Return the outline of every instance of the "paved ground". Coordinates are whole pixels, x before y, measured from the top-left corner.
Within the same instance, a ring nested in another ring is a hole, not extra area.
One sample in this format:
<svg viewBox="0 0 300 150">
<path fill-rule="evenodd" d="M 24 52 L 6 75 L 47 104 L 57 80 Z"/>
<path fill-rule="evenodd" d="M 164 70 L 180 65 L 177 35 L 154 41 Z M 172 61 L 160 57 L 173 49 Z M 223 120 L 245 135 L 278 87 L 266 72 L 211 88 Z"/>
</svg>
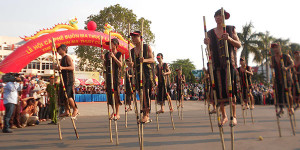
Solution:
<svg viewBox="0 0 300 150">
<path fill-rule="evenodd" d="M 129 118 L 128 129 L 124 125 L 124 114 L 118 122 L 120 146 L 115 146 L 115 143 L 109 143 L 107 113 L 106 103 L 78 103 L 81 114 L 76 122 L 80 138 L 76 139 L 72 126 L 71 121 L 68 119 L 62 122 L 63 141 L 58 139 L 57 125 L 47 125 L 43 123 L 35 127 L 27 127 L 23 129 L 15 129 L 13 134 L 6 134 L 0 133 L 0 150 L 13 149 L 103 149 L 109 149 L 135 150 L 139 149 L 137 134 L 137 128 L 135 120 L 134 113 L 130 111 Z M 185 102 L 184 115 L 183 121 L 179 119 L 176 111 L 174 115 L 176 130 L 173 132 L 170 122 L 169 113 L 160 114 L 160 131 L 157 131 L 154 112 L 151 116 L 154 121 L 152 123 L 145 126 L 145 144 L 145 150 L 168 149 L 176 150 L 187 149 L 191 150 L 208 149 L 221 149 L 221 145 L 216 121 L 214 123 L 214 133 L 211 132 L 208 116 L 204 111 L 205 109 L 203 102 Z M 250 114 L 248 111 L 248 120 L 244 126 L 242 119 L 240 106 L 238 106 L 238 119 L 239 123 L 235 128 L 235 149 L 240 150 L 263 150 L 267 149 L 278 150 L 300 150 L 300 137 L 299 139 L 300 130 L 296 128 L 296 136 L 292 135 L 289 121 L 286 114 L 281 120 L 281 127 L 283 137 L 279 138 L 277 128 L 275 114 L 273 106 L 257 106 L 254 112 L 255 120 L 254 126 L 250 121 Z M 230 149 L 230 129 L 227 124 L 224 129 L 226 149 Z M 258 140 L 259 135 L 263 137 L 263 141 Z M 300 116 L 300 112 L 296 112 L 296 117 Z M 122 107 L 121 112 L 124 112 L 124 107 Z"/>
</svg>

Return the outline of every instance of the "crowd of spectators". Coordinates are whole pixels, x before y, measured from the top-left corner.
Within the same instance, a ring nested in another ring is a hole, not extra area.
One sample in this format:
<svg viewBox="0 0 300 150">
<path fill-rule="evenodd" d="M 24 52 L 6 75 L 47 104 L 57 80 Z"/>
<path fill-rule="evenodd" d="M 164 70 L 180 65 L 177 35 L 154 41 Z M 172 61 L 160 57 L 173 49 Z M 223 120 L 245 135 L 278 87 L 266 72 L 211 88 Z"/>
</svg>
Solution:
<svg viewBox="0 0 300 150">
<path fill-rule="evenodd" d="M 8 121 L 10 129 L 23 128 L 27 126 L 33 126 L 37 125 L 41 122 L 46 121 L 51 121 L 51 116 L 49 112 L 49 100 L 46 88 L 48 83 L 42 80 L 38 77 L 33 77 L 29 76 L 25 77 L 23 76 L 20 81 L 14 82 L 4 83 L 0 81 L 0 128 L 5 132 L 12 132 L 5 128 L 5 113 L 11 113 Z M 271 86 L 265 86 L 262 84 L 252 84 L 252 93 L 255 100 L 255 104 L 260 105 L 264 105 L 268 104 L 270 105 L 274 103 L 274 95 Z M 184 100 L 203 100 L 204 96 L 204 89 L 202 84 L 194 83 L 192 84 L 184 84 L 183 89 Z M 102 85 L 98 85 L 84 86 L 80 85 L 75 87 L 75 94 L 105 94 L 105 87 Z M 17 96 L 17 101 L 14 103 L 10 103 L 10 98 L 7 100 L 5 100 L 4 95 L 12 91 L 14 89 Z M 177 99 L 176 84 L 172 83 L 170 86 L 170 94 L 172 99 Z M 120 84 L 120 94 L 124 94 L 124 86 Z M 5 112 L 5 107 L 9 108 L 10 112 Z"/>
<path fill-rule="evenodd" d="M 258 84 L 256 83 L 252 85 L 252 92 L 255 102 L 256 105 L 273 105 L 274 103 L 274 95 L 272 87 L 272 85 L 268 86 L 262 85 L 264 84 Z M 194 83 L 192 84 L 185 84 L 184 87 L 183 92 L 185 101 L 186 100 L 203 100 L 204 96 L 204 86 L 201 84 Z M 176 99 L 176 84 L 171 84 L 171 91 L 170 89 L 171 97 L 172 99 Z M 239 99 L 238 102 L 239 104 Z"/>
<path fill-rule="evenodd" d="M 27 126 L 33 126 L 37 125 L 41 122 L 47 121 L 51 121 L 50 119 L 49 106 L 49 100 L 47 96 L 48 95 L 46 89 L 48 82 L 43 81 L 40 77 L 20 76 L 16 82 L 6 82 L 0 81 L 0 128 L 3 132 L 7 133 L 11 133 L 12 131 L 11 129 L 23 128 Z"/>
<path fill-rule="evenodd" d="M 105 94 L 105 90 L 104 86 L 100 85 L 78 85 L 80 86 L 76 86 L 75 89 L 75 93 L 78 94 Z"/>
</svg>

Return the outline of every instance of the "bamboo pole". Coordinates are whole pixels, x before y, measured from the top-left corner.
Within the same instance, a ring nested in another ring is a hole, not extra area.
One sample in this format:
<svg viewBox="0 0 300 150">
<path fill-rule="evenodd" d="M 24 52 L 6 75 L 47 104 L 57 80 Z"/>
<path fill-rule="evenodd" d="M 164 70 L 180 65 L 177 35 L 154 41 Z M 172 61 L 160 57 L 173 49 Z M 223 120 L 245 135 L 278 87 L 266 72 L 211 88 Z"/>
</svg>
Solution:
<svg viewBox="0 0 300 150">
<path fill-rule="evenodd" d="M 109 123 L 109 128 L 110 140 L 111 144 L 113 142 L 112 133 L 112 129 L 111 124 L 112 124 L 109 106 L 108 100 L 107 87 L 107 80 L 103 72 L 103 76 L 105 79 L 105 90 L 106 90 L 105 94 L 106 92 L 107 104 L 108 117 Z M 100 36 L 101 53 L 102 55 L 103 53 L 103 47 L 102 36 Z M 110 73 L 112 73 L 108 70 L 106 70 L 106 74 L 110 74 L 111 75 Z M 102 66 L 102 70 L 104 73 L 104 63 Z M 111 40 L 110 38 L 109 40 Z"/>
<path fill-rule="evenodd" d="M 128 122 L 127 118 L 128 114 L 127 107 L 127 101 L 126 103 L 127 99 L 126 93 L 127 89 L 126 91 L 127 77 L 126 79 L 128 72 L 127 74 L 125 59 L 125 53 L 123 56 L 123 66 L 121 67 L 124 67 L 123 73 L 124 85 L 123 83 L 124 87 L 123 86 L 124 94 L 124 98 L 125 112 L 125 127 L 126 129 L 128 125 L 127 122 Z M 130 83 L 130 80 L 129 81 Z"/>
<path fill-rule="evenodd" d="M 293 71 L 296 82 L 295 80 L 296 84 L 295 82 L 296 87 L 296 91 L 299 96 L 300 92 L 300 89 L 298 77 L 296 67 L 296 66 L 295 64 L 292 68 L 292 73 Z M 296 124 L 295 113 L 293 114 L 294 126 L 296 129 Z M 290 50 L 289 52 L 291 52 Z"/>
<path fill-rule="evenodd" d="M 166 80 L 167 80 L 165 76 L 163 75 L 164 83 L 164 87 L 165 87 L 164 91 L 166 92 L 168 104 L 170 112 L 170 116 L 173 129 L 174 130 L 175 130 L 175 126 L 173 118 L 173 108 L 171 98 L 168 92 L 167 87 L 168 86 L 166 82 Z M 162 75 L 163 73 L 164 75 L 164 70 L 162 70 Z M 164 99 L 164 96 L 163 97 Z"/>
<path fill-rule="evenodd" d="M 110 60 L 110 67 L 111 77 L 110 75 L 111 79 L 111 86 L 112 96 L 113 106 L 112 104 L 113 110 L 113 118 L 115 126 L 115 131 L 116 141 L 116 145 L 119 145 L 118 136 L 117 118 L 116 115 L 116 105 L 115 103 L 116 101 L 114 97 L 114 85 L 113 78 L 114 74 L 113 73 L 112 58 L 113 57 L 109 56 Z M 111 32 L 109 32 L 109 46 L 111 51 L 110 52 L 110 53 L 114 53 L 112 52 L 111 37 Z"/>
<path fill-rule="evenodd" d="M 286 72 L 285 70 L 282 70 L 283 74 L 284 84 L 284 88 L 286 99 L 288 105 L 288 109 L 290 121 L 293 134 L 295 137 L 295 132 L 294 125 L 292 117 L 293 115 L 291 111 L 291 108 L 289 96 L 289 89 L 287 85 L 287 81 Z M 285 67 L 282 53 L 281 55 L 281 59 L 280 60 L 282 69 L 284 67 Z"/>
<path fill-rule="evenodd" d="M 181 109 L 179 110 L 181 110 L 181 114 L 180 117 L 181 115 L 180 119 L 183 120 L 183 102 L 184 100 L 183 91 L 184 93 L 183 88 L 184 87 L 183 83 L 184 85 L 183 81 L 183 77 L 182 66 L 180 66 L 181 72 L 181 79 L 182 77 L 181 82 L 181 94 L 180 105 Z"/>
<path fill-rule="evenodd" d="M 55 80 L 55 58 L 56 48 L 54 40 L 54 38 L 52 38 L 52 47 L 53 61 L 53 74 Z M 58 130 L 59 134 L 59 139 L 62 140 L 62 136 L 61 129 L 60 119 L 57 119 Z M 53 85 L 54 87 L 55 85 L 55 81 Z M 57 61 L 56 63 L 58 63 Z M 58 106 L 57 108 L 59 108 Z"/>
<path fill-rule="evenodd" d="M 252 124 L 254 124 L 253 112 L 252 105 L 255 105 L 253 104 L 252 104 L 252 100 L 250 96 L 251 92 L 250 94 L 249 83 L 251 81 L 248 80 L 248 76 L 246 72 L 247 70 L 246 68 L 245 70 L 245 78 L 246 82 L 247 94 L 247 98 L 249 102 L 251 107 L 250 106 L 250 110 L 251 116 Z"/>
<path fill-rule="evenodd" d="M 280 138 L 281 136 L 281 132 L 280 123 L 278 111 L 277 95 L 275 94 L 277 93 L 276 90 L 275 86 L 278 86 L 276 85 L 275 74 L 274 69 L 273 70 L 271 66 L 272 81 L 273 85 L 274 99 L 274 103 L 276 116 L 278 129 L 279 135 Z M 271 49 L 269 51 L 270 63 L 271 61 L 270 65 L 271 63 L 273 66 L 273 67 L 275 66 L 272 64 L 272 60 Z"/>
<path fill-rule="evenodd" d="M 155 101 L 155 106 L 156 116 L 157 130 L 158 132 L 159 130 L 160 127 L 159 126 L 159 114 L 157 106 L 158 108 L 158 100 L 156 95 L 156 91 L 155 93 L 155 98 L 156 96 Z M 162 93 L 162 98 L 164 98 L 163 94 Z M 161 105 L 163 105 L 162 103 Z"/>
<path fill-rule="evenodd" d="M 204 71 L 205 67 L 204 69 L 204 57 L 203 50 L 204 52 L 203 47 L 201 44 L 202 55 L 203 67 L 203 77 L 204 75 L 203 80 L 205 81 L 203 81 L 205 84 L 204 90 L 205 94 L 206 97 L 204 98 L 205 106 L 207 102 L 208 104 L 207 109 L 209 117 L 211 129 L 213 133 L 213 127 L 211 118 L 210 105 L 208 101 L 209 101 L 209 96 L 208 89 L 209 85 L 208 87 L 208 82 L 206 82 L 206 73 Z M 206 115 L 206 111 L 205 109 L 205 113 Z"/>
<path fill-rule="evenodd" d="M 134 74 L 134 70 L 132 66 L 130 68 L 132 76 L 132 86 L 131 93 L 133 97 L 134 108 L 136 117 L 137 124 L 138 130 L 138 134 L 139 144 L 141 148 L 141 137 L 140 130 L 141 132 L 140 127 L 140 120 L 138 112 L 138 109 L 136 95 L 136 83 Z M 130 22 L 128 25 L 128 44 L 129 56 L 129 60 L 131 64 L 132 62 L 132 58 L 130 48 Z"/>
<path fill-rule="evenodd" d="M 202 58 L 203 70 L 202 68 L 203 72 L 204 77 L 205 76 L 204 67 L 205 69 L 204 64 L 204 58 L 203 49 L 203 45 L 201 45 L 202 54 Z M 204 105 L 208 104 L 207 103 L 207 101 L 205 98 L 204 100 Z M 204 111 L 205 113 L 206 115 L 206 110 Z M 203 81 L 204 83 L 206 82 L 204 81 Z M 204 78 L 203 77 L 203 79 L 204 79 Z M 205 85 L 206 85 L 206 84 L 205 83 Z M 205 108 L 206 108 L 206 107 L 205 106 Z"/>
<path fill-rule="evenodd" d="M 239 95 L 241 103 L 242 112 L 244 123 L 245 124 L 246 123 L 245 114 L 245 107 L 244 109 L 245 105 L 243 94 L 242 85 L 240 78 L 240 74 L 238 71 L 237 76 L 237 82 L 239 86 L 238 88 L 238 92 L 237 92 Z"/>
<path fill-rule="evenodd" d="M 140 119 L 144 118 L 142 116 L 143 110 L 145 114 L 146 110 L 143 109 L 144 102 L 143 91 L 143 62 L 140 61 L 140 89 L 139 95 L 140 97 Z M 141 31 L 141 43 L 140 58 L 143 58 L 143 30 L 144 20 L 142 20 Z M 140 131 L 141 135 L 141 139 L 140 150 L 143 150 L 144 146 L 143 135 L 144 137 L 143 128 L 143 124 L 145 124 L 141 122 L 141 133 Z M 145 106 L 146 108 L 146 105 Z"/>
<path fill-rule="evenodd" d="M 230 107 L 230 118 L 231 134 L 231 149 L 234 150 L 234 130 L 233 126 L 234 128 L 233 121 L 233 107 L 232 92 L 232 88 L 231 71 L 231 65 L 229 59 L 228 45 L 227 40 L 224 40 L 225 46 L 225 50 L 227 62 L 227 75 L 229 96 L 227 97 L 229 97 Z M 223 24 L 222 22 L 223 28 L 223 33 L 226 33 L 226 29 L 225 20 L 224 10 L 222 6 L 221 11 L 222 16 L 223 20 Z"/>
</svg>

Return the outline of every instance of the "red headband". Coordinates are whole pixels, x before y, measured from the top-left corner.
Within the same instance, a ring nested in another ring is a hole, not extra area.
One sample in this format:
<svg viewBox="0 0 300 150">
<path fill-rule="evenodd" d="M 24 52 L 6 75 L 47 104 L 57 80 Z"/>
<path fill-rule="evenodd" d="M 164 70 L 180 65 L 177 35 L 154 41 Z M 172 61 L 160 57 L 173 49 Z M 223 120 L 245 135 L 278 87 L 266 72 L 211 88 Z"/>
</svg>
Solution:
<svg viewBox="0 0 300 150">
<path fill-rule="evenodd" d="M 163 58 L 161 56 L 157 56 L 156 58 Z"/>
<path fill-rule="evenodd" d="M 276 43 L 272 43 L 274 44 L 271 44 L 271 48 L 274 48 L 279 46 L 280 45 Z"/>
</svg>

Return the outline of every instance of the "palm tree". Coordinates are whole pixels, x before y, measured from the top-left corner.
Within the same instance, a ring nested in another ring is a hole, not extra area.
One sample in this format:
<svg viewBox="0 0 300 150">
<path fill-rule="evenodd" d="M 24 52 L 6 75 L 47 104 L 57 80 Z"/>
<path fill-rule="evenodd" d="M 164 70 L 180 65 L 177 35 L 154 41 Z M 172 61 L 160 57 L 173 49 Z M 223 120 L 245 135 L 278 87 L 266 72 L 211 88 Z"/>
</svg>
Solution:
<svg viewBox="0 0 300 150">
<path fill-rule="evenodd" d="M 258 47 L 260 47 L 263 58 L 264 59 L 266 60 L 266 64 L 265 62 L 266 68 L 266 77 L 268 83 L 270 81 L 269 76 L 269 70 L 268 55 L 269 50 L 270 46 L 270 43 L 275 40 L 274 39 L 272 36 L 271 37 L 269 31 L 264 32 L 266 33 L 260 32 L 258 35 L 260 42 L 261 40 L 261 45 Z M 261 64 L 263 65 L 263 63 Z M 261 67 L 263 68 L 263 66 Z"/>
<path fill-rule="evenodd" d="M 241 53 L 241 57 L 245 57 L 247 65 L 248 65 L 249 53 L 254 54 L 254 59 L 252 60 L 256 63 L 260 64 L 262 61 L 262 55 L 259 49 L 260 41 L 258 38 L 258 34 L 252 32 L 253 26 L 252 22 L 250 22 L 250 23 L 243 26 L 242 32 L 237 34 L 241 42 L 243 48 Z"/>
</svg>

